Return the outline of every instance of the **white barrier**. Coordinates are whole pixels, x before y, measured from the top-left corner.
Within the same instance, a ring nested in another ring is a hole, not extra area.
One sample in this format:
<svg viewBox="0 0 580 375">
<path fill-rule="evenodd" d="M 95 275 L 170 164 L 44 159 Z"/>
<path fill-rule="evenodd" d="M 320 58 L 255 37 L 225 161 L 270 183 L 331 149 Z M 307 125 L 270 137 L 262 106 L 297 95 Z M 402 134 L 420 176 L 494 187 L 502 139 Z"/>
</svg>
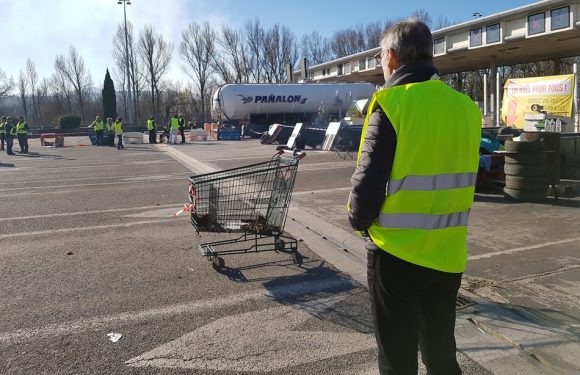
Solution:
<svg viewBox="0 0 580 375">
<path fill-rule="evenodd" d="M 123 135 L 123 143 L 128 144 L 143 144 L 144 142 L 144 137 L 146 133 L 148 137 L 148 133 L 134 132 L 124 132 Z"/>
</svg>

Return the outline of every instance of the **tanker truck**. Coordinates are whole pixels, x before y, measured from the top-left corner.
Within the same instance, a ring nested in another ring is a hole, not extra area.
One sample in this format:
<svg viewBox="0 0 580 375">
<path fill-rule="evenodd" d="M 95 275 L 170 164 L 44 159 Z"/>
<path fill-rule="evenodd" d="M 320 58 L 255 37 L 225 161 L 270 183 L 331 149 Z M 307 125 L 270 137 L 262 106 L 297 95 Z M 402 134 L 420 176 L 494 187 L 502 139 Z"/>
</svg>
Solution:
<svg viewBox="0 0 580 375">
<path fill-rule="evenodd" d="M 270 125 L 275 123 L 293 126 L 297 123 L 313 122 L 323 112 L 328 118 L 337 120 L 345 115 L 355 100 L 370 99 L 376 88 L 372 83 L 289 83 L 287 84 L 225 84 L 216 91 L 213 97 L 212 116 L 224 125 L 244 128 L 244 135 L 258 137 L 266 131 Z"/>
</svg>

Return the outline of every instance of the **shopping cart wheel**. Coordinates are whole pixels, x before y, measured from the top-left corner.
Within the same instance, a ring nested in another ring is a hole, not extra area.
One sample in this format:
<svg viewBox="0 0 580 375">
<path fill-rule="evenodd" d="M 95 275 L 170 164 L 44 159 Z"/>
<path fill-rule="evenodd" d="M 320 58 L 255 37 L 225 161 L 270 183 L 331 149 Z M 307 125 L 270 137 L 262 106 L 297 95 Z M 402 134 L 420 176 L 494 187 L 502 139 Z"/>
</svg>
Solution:
<svg viewBox="0 0 580 375">
<path fill-rule="evenodd" d="M 216 256 L 212 258 L 212 267 L 217 270 L 221 269 L 225 266 L 225 262 L 223 258 L 221 257 Z"/>
<path fill-rule="evenodd" d="M 283 240 L 279 238 L 275 239 L 275 247 L 276 251 L 284 251 L 285 249 L 285 244 L 284 240 Z"/>
<path fill-rule="evenodd" d="M 300 254 L 296 251 L 293 251 L 291 254 L 294 264 L 299 265 L 299 266 L 302 265 L 302 258 Z"/>
</svg>

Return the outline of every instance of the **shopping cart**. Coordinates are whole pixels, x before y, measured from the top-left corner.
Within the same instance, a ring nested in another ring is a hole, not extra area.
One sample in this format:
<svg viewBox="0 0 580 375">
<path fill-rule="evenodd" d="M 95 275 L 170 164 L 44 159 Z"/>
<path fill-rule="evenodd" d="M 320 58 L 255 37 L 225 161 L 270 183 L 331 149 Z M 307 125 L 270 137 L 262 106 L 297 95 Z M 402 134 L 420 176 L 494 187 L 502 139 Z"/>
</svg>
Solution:
<svg viewBox="0 0 580 375">
<path fill-rule="evenodd" d="M 283 156 L 285 151 L 281 150 L 269 161 L 201 175 L 196 175 L 189 178 L 189 191 L 191 223 L 198 233 L 204 232 L 243 233 L 237 237 L 214 242 L 204 243 L 199 246 L 200 253 L 209 259 L 216 270 L 225 266 L 222 256 L 227 255 L 253 252 L 274 251 L 289 253 L 294 263 L 299 265 L 302 261 L 297 249 L 297 240 L 283 233 L 299 161 L 306 153 L 294 152 L 291 157 Z"/>
</svg>

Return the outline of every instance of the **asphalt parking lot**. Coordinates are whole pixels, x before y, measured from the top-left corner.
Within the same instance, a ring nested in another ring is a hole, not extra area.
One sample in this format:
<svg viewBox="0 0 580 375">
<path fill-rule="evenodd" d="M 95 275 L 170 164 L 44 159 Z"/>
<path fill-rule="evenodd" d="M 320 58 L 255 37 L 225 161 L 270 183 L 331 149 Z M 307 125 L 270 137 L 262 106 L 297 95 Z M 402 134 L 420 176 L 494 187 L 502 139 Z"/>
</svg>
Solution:
<svg viewBox="0 0 580 375">
<path fill-rule="evenodd" d="M 212 234 L 195 235 L 186 215 L 173 216 L 187 201 L 187 177 L 192 174 L 239 166 L 266 160 L 274 153 L 274 146 L 260 145 L 257 141 L 189 143 L 182 145 L 128 145 L 126 151 L 88 145 L 84 138 L 71 138 L 65 148 L 41 148 L 37 141 L 31 141 L 31 155 L 0 156 L 0 347 L 0 373 L 5 374 L 218 374 L 269 372 L 283 374 L 376 374 L 376 352 L 365 284 L 365 255 L 358 239 L 351 234 L 344 211 L 355 161 L 332 153 L 313 151 L 301 162 L 286 230 L 298 239 L 304 263 L 298 267 L 287 254 L 271 252 L 226 257 L 226 267 L 218 273 L 197 249 L 198 243 L 219 237 Z M 525 373 L 577 373 L 580 302 L 580 242 L 577 199 L 562 199 L 541 204 L 509 203 L 494 191 L 478 192 L 471 216 L 469 244 L 470 256 L 463 291 L 469 303 L 458 312 L 458 335 L 459 359 L 466 374 L 504 373 L 511 366 Z M 115 343 L 106 334 L 122 334 Z"/>
</svg>

